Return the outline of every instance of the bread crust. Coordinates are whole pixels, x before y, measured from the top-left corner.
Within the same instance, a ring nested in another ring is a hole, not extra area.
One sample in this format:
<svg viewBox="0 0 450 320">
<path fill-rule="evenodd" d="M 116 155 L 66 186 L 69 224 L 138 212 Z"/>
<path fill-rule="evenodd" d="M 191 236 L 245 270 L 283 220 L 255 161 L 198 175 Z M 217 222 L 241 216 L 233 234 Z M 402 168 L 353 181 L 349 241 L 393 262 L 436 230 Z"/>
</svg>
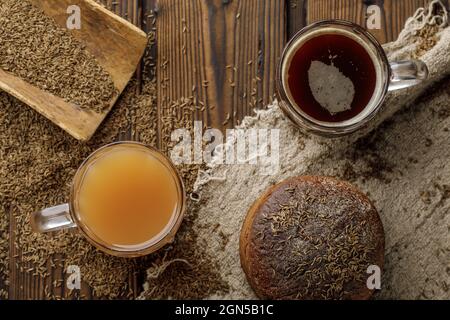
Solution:
<svg viewBox="0 0 450 320">
<path fill-rule="evenodd" d="M 374 291 L 368 289 L 366 283 L 368 275 L 366 272 L 369 265 L 378 265 L 382 270 L 384 263 L 384 233 L 382 224 L 376 209 L 367 196 L 349 183 L 328 177 L 302 176 L 291 178 L 269 188 L 251 207 L 243 224 L 240 237 L 240 254 L 241 264 L 249 283 L 259 298 L 265 299 L 369 299 Z"/>
</svg>

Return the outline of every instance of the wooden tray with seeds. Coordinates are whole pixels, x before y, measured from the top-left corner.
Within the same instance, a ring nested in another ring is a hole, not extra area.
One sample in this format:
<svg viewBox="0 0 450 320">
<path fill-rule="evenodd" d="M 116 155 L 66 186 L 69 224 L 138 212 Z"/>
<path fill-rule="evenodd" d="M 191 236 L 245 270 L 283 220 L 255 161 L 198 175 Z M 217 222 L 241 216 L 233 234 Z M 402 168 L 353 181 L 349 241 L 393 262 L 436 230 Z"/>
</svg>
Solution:
<svg viewBox="0 0 450 320">
<path fill-rule="evenodd" d="M 108 103 L 108 107 L 99 112 L 84 109 L 74 103 L 70 103 L 63 99 L 26 82 L 13 74 L 0 69 L 0 88 L 22 101 L 49 119 L 78 140 L 88 140 L 95 132 L 103 120 L 112 108 L 134 73 L 144 52 L 147 41 L 146 35 L 143 31 L 127 21 L 109 11 L 92 0 L 32 0 L 32 4 L 43 10 L 46 15 L 53 18 L 59 26 L 65 28 L 69 16 L 67 12 L 68 7 L 72 5 L 79 5 L 81 16 L 81 29 L 70 30 L 71 34 L 84 45 L 87 51 L 94 56 L 100 66 L 109 73 L 117 90 Z"/>
</svg>

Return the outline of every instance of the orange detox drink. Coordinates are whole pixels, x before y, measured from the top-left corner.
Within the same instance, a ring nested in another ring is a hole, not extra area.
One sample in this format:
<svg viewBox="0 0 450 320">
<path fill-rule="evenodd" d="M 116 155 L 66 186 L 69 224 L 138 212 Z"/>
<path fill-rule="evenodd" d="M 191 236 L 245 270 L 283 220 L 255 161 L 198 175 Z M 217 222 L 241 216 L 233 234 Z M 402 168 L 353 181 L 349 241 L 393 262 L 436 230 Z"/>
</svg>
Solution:
<svg viewBox="0 0 450 320">
<path fill-rule="evenodd" d="M 76 207 L 77 219 L 85 232 L 98 244 L 111 248 L 134 251 L 154 245 L 169 234 L 180 220 L 180 206 L 183 206 L 183 197 L 182 184 L 174 168 L 168 159 L 157 152 L 141 145 L 123 143 L 102 150 L 87 163 L 84 171 L 79 179 L 74 201 Z"/>
</svg>

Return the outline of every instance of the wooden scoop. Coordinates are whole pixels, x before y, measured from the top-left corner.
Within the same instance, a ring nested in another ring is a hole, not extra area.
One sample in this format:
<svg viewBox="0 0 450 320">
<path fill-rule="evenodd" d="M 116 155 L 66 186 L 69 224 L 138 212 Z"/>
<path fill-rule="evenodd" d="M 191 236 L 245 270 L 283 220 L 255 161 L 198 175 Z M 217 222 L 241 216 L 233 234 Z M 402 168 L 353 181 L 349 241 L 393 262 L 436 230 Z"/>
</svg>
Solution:
<svg viewBox="0 0 450 320">
<path fill-rule="evenodd" d="M 46 117 L 77 139 L 82 140 L 90 139 L 115 103 L 134 73 L 146 47 L 147 38 L 144 32 L 129 22 L 117 16 L 92 0 L 32 0 L 33 4 L 41 8 L 48 16 L 53 17 L 60 26 L 66 28 L 66 22 L 68 17 L 67 8 L 71 5 L 78 5 L 81 10 L 81 30 L 70 30 L 73 36 L 83 43 L 91 54 L 95 56 L 99 64 L 110 74 L 118 92 L 110 101 L 110 107 L 102 113 L 97 113 L 80 108 L 80 106 L 66 102 L 61 98 L 42 90 L 11 74 L 0 69 L 0 88 L 27 104 Z"/>
</svg>

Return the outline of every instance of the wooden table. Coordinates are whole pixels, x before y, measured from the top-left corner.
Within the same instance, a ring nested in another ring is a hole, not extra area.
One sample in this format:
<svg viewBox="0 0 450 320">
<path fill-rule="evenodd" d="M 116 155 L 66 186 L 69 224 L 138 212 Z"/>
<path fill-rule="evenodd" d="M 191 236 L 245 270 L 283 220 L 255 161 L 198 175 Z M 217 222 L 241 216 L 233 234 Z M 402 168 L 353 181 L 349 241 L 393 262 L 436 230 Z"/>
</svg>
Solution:
<svg viewBox="0 0 450 320">
<path fill-rule="evenodd" d="M 378 5 L 381 10 L 381 29 L 371 31 L 382 43 L 394 40 L 401 30 L 407 18 L 413 14 L 417 8 L 425 6 L 432 0 L 245 0 L 103 0 L 104 4 L 113 11 L 146 30 L 151 24 L 148 15 L 151 10 L 156 13 L 157 39 L 157 62 L 158 112 L 162 116 L 170 110 L 173 101 L 192 96 L 205 106 L 205 110 L 195 114 L 196 119 L 203 120 L 207 126 L 224 129 L 233 127 L 255 108 L 261 108 L 273 99 L 275 87 L 274 81 L 277 64 L 284 45 L 289 38 L 304 26 L 319 20 L 334 18 L 349 20 L 365 26 L 367 6 Z M 15 230 L 14 220 L 10 222 L 11 247 L 9 299 L 44 299 L 43 289 L 46 284 L 51 292 L 70 299 L 67 291 L 53 286 L 52 282 L 29 275 L 15 267 L 21 255 L 13 246 Z M 143 285 L 137 281 L 136 275 L 130 275 L 129 283 L 137 296 Z M 64 271 L 54 267 L 51 271 L 54 279 L 65 279 Z M 80 295 L 95 299 L 87 285 L 83 284 Z"/>
</svg>

